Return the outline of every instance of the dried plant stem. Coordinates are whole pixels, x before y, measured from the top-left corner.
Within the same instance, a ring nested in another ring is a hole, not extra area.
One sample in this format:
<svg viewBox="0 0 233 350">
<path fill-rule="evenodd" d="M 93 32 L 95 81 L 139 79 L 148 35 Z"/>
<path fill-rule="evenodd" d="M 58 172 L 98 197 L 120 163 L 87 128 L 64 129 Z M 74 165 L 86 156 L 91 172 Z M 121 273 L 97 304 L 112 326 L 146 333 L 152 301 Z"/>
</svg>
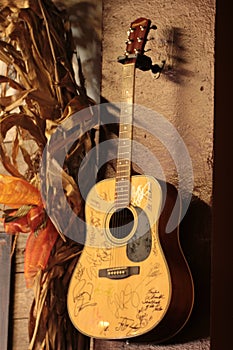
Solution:
<svg viewBox="0 0 233 350">
<path fill-rule="evenodd" d="M 43 310 L 44 304 L 47 295 L 48 289 L 49 281 L 46 277 L 45 280 L 45 281 L 42 285 L 42 290 L 40 286 L 42 284 L 40 283 L 41 279 L 42 272 L 39 272 L 40 275 L 38 279 L 39 280 L 36 285 L 35 288 L 35 295 L 39 297 L 35 299 L 36 301 L 36 307 L 35 305 L 36 313 L 36 320 L 33 335 L 30 342 L 28 349 L 29 350 L 33 350 L 35 343 L 39 326 L 41 321 L 41 315 Z"/>
<path fill-rule="evenodd" d="M 64 107 L 63 104 L 62 94 L 61 89 L 58 83 L 59 83 L 59 76 L 57 66 L 57 61 L 53 44 L 49 28 L 49 25 L 46 17 L 45 10 L 42 4 L 41 0 L 38 0 L 39 5 L 41 10 L 42 15 L 44 19 L 47 33 L 51 51 L 54 62 L 55 80 L 55 88 L 57 93 L 57 97 L 60 104 L 62 108 Z"/>
<path fill-rule="evenodd" d="M 13 256 L 16 248 L 17 241 L 19 234 L 18 232 L 17 234 L 15 234 L 13 242 L 11 252 L 11 256 L 10 254 L 11 258 L 11 260 Z"/>
</svg>

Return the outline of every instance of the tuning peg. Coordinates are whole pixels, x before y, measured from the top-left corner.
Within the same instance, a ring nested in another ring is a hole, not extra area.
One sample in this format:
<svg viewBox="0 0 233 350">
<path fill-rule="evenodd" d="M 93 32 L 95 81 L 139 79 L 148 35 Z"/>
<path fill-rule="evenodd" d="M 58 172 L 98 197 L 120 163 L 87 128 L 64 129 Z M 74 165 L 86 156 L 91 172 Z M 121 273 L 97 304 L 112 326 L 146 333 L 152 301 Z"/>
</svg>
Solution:
<svg viewBox="0 0 233 350">
<path fill-rule="evenodd" d="M 128 32 L 127 30 L 127 34 L 129 37 L 130 33 L 134 32 L 135 28 L 129 28 Z"/>
<path fill-rule="evenodd" d="M 141 32 L 142 30 L 143 32 L 146 28 L 146 26 L 144 26 L 140 25 Z"/>
<path fill-rule="evenodd" d="M 150 29 L 155 30 L 157 29 L 157 26 L 156 25 L 152 25 L 150 28 Z"/>
<path fill-rule="evenodd" d="M 137 54 L 142 50 L 134 48 L 134 53 Z"/>
</svg>

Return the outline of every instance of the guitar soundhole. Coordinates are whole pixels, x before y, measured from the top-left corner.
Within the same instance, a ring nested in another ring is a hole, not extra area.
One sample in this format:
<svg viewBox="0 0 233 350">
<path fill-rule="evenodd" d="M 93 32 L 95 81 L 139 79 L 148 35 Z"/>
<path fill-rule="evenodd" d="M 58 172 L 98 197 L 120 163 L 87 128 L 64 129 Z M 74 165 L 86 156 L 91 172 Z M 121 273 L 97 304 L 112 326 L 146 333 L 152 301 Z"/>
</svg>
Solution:
<svg viewBox="0 0 233 350">
<path fill-rule="evenodd" d="M 119 239 L 123 239 L 127 237 L 129 235 L 133 228 L 134 224 L 134 216 L 132 212 L 129 208 L 120 208 L 122 209 L 117 209 L 112 215 L 110 219 L 109 226 L 110 231 L 114 238 Z"/>
</svg>

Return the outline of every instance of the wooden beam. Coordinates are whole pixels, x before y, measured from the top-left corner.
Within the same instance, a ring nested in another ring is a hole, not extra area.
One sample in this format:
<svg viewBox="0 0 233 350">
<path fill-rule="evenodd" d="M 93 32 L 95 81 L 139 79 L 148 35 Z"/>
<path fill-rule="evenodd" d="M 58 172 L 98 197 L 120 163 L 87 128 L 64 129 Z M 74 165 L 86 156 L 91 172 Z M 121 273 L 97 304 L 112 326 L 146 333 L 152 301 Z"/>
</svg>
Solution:
<svg viewBox="0 0 233 350">
<path fill-rule="evenodd" d="M 0 341 L 2 350 L 7 350 L 8 344 L 8 334 L 9 316 L 10 294 L 10 290 L 11 268 L 11 245 L 12 237 L 4 233 L 0 233 Z"/>
</svg>

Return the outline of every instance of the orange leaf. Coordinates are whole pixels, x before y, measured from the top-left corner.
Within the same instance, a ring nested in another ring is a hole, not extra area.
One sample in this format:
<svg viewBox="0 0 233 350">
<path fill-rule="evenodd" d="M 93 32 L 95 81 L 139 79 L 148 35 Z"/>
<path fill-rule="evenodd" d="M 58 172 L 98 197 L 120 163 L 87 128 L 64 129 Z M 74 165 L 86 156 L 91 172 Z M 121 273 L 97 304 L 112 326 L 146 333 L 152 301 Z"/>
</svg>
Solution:
<svg viewBox="0 0 233 350">
<path fill-rule="evenodd" d="M 42 200 L 41 195 L 39 190 L 25 180 L 8 175 L 4 175 L 0 174 L 0 203 L 15 207 L 20 207 L 20 206 L 29 204 L 34 205 L 42 205 Z"/>
<path fill-rule="evenodd" d="M 5 232 L 9 234 L 24 233 L 28 233 L 30 232 L 30 228 L 28 224 L 28 221 L 26 216 L 23 217 L 18 219 L 10 222 L 4 222 L 4 224 Z"/>
<path fill-rule="evenodd" d="M 33 286 L 33 282 L 35 277 L 39 270 L 44 270 L 47 264 L 51 251 L 58 236 L 58 233 L 51 221 L 48 219 L 46 228 L 42 229 L 36 237 L 34 233 L 35 232 L 31 232 L 27 240 L 24 263 L 24 271 L 26 282 L 27 287 L 30 288 Z"/>
<path fill-rule="evenodd" d="M 46 224 L 46 214 L 43 207 L 42 206 L 38 207 L 39 206 L 31 208 L 27 215 L 28 225 L 30 226 L 31 232 L 35 232 L 34 233 L 40 228 L 42 224 Z"/>
</svg>

